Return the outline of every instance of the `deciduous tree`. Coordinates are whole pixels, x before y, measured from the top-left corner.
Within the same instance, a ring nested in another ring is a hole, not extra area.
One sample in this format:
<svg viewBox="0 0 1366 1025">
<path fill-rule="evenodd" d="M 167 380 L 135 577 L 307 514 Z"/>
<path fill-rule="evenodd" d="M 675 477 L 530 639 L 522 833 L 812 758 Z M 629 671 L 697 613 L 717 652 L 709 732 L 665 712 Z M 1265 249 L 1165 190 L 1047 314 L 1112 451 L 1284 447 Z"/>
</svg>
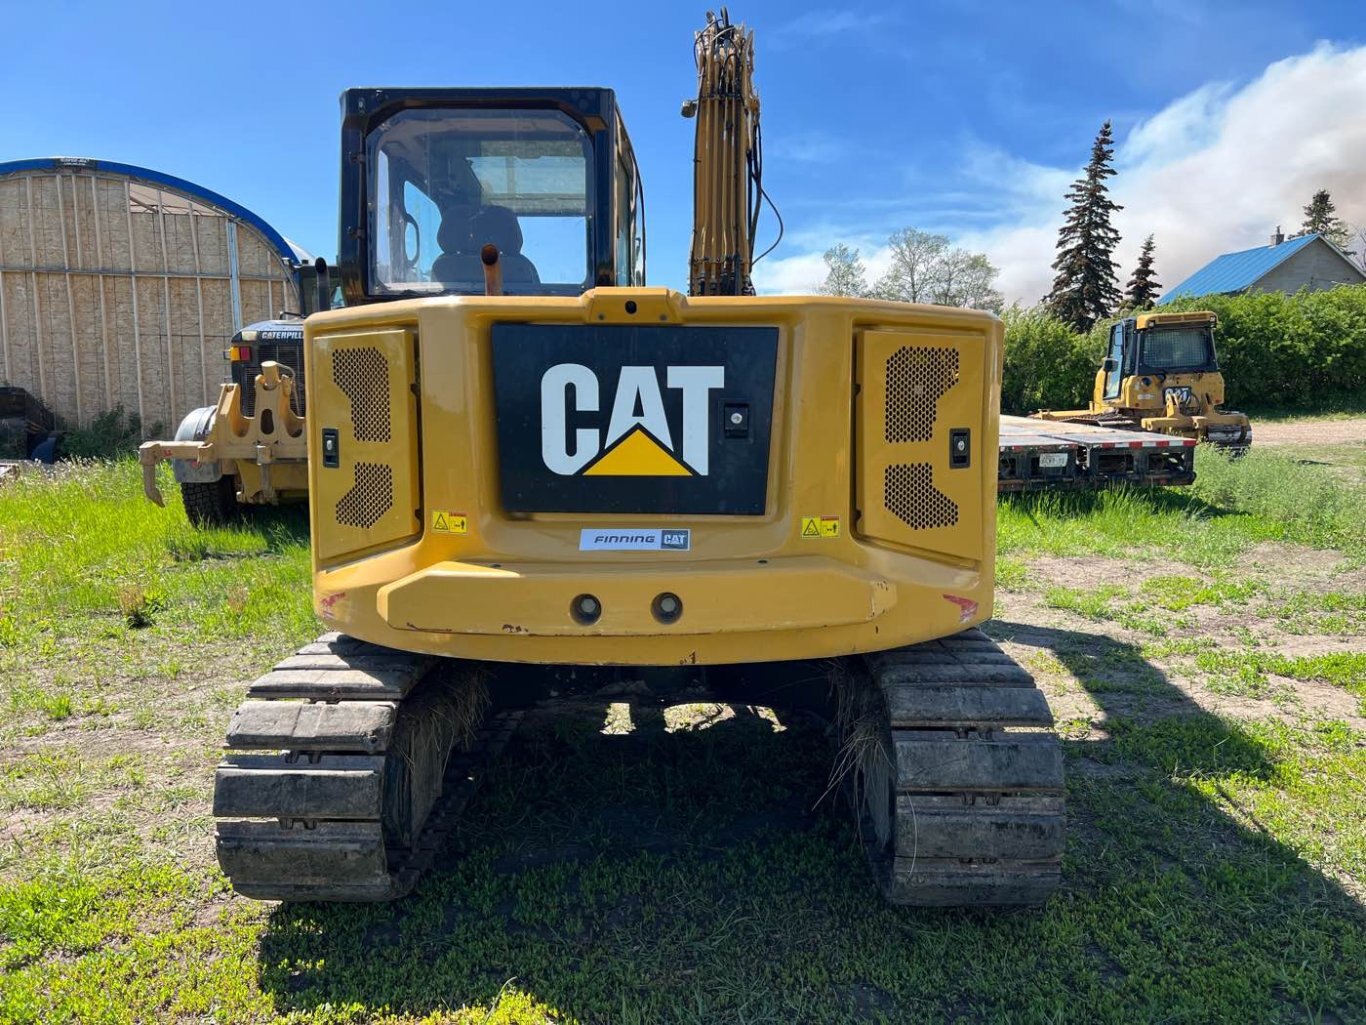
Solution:
<svg viewBox="0 0 1366 1025">
<path fill-rule="evenodd" d="M 948 237 L 909 227 L 892 234 L 889 238 L 891 265 L 871 291 L 875 297 L 897 301 L 928 303 L 999 311 L 1003 302 L 1001 293 L 994 288 L 998 270 L 984 254 L 953 246 Z"/>
<path fill-rule="evenodd" d="M 837 296 L 860 297 L 868 294 L 865 267 L 860 257 L 859 250 L 850 248 L 841 242 L 826 250 L 823 256 L 827 269 L 826 278 L 818 290 L 820 294 Z"/>
</svg>

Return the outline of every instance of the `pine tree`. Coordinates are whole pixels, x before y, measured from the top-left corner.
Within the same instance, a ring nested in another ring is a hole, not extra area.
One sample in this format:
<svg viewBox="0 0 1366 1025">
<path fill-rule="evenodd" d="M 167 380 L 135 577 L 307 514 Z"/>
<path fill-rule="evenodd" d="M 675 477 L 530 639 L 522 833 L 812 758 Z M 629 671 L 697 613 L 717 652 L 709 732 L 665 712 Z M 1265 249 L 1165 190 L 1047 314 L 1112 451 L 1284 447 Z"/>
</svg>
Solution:
<svg viewBox="0 0 1366 1025">
<path fill-rule="evenodd" d="M 1319 190 L 1313 196 L 1310 204 L 1304 208 L 1305 218 L 1300 235 L 1317 233 L 1340 248 L 1347 246 L 1349 239 L 1349 231 L 1345 224 L 1336 216 L 1335 207 L 1327 190 Z"/>
<path fill-rule="evenodd" d="M 1134 272 L 1126 287 L 1125 304 L 1130 309 L 1151 309 L 1162 287 L 1156 279 L 1153 267 L 1154 237 L 1150 234 L 1143 243 Z"/>
<path fill-rule="evenodd" d="M 1057 316 L 1080 331 L 1087 331 L 1099 319 L 1109 314 L 1121 299 L 1112 254 L 1119 240 L 1119 232 L 1111 226 L 1110 214 L 1123 208 L 1109 198 L 1105 180 L 1116 173 L 1112 167 L 1113 143 L 1111 122 L 1107 120 L 1096 137 L 1085 174 L 1072 185 L 1066 197 L 1071 202 L 1057 242 L 1058 256 L 1052 266 L 1058 273 L 1045 302 Z"/>
</svg>

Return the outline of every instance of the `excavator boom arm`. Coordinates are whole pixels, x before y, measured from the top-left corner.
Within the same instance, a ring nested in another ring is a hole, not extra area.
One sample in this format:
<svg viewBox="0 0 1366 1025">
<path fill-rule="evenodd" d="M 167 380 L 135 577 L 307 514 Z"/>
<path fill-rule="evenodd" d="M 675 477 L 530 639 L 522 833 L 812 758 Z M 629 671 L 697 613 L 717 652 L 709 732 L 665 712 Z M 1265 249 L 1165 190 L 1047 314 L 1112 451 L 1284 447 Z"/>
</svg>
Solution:
<svg viewBox="0 0 1366 1025">
<path fill-rule="evenodd" d="M 724 7 L 719 18 L 708 11 L 707 26 L 695 36 L 695 54 L 698 72 L 698 98 L 684 104 L 683 114 L 696 117 L 694 168 L 694 223 L 690 260 L 689 289 L 693 295 L 728 295 L 753 294 L 751 275 L 755 232 L 761 195 L 759 129 L 759 100 L 753 84 L 754 35 L 743 25 L 731 23 Z"/>
</svg>

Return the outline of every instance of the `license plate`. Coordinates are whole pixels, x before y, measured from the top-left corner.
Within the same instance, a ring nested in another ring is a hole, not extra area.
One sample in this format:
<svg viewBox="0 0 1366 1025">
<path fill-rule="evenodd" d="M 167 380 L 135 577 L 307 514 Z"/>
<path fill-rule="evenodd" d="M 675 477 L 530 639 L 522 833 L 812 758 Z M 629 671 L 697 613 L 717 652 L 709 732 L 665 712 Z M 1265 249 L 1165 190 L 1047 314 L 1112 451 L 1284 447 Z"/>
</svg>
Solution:
<svg viewBox="0 0 1366 1025">
<path fill-rule="evenodd" d="M 491 331 L 502 503 L 509 512 L 762 515 L 765 511 L 778 328 L 535 324 L 496 324 Z"/>
<path fill-rule="evenodd" d="M 1052 469 L 1065 468 L 1068 463 L 1068 454 L 1064 452 L 1057 453 L 1042 453 L 1039 457 L 1039 464 L 1042 469 Z"/>
</svg>

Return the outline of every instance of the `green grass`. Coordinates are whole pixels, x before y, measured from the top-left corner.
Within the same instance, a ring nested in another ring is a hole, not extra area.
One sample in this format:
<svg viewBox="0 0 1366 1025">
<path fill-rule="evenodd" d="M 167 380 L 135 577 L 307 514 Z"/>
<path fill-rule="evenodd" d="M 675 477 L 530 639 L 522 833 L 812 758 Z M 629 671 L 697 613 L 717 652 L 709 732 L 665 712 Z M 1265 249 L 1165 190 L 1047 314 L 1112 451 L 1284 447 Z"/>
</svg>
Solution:
<svg viewBox="0 0 1366 1025">
<path fill-rule="evenodd" d="M 1209 606 L 1226 609 L 1244 606 L 1252 596 L 1266 593 L 1266 585 L 1256 580 L 1232 580 L 1226 574 L 1214 572 L 1206 579 L 1169 574 L 1148 577 L 1135 589 L 1114 583 L 1099 583 L 1090 587 L 1048 586 L 1044 592 L 1044 602 L 1049 607 L 1066 610 L 1095 621 L 1112 621 L 1128 628 L 1156 637 L 1165 636 L 1170 629 L 1191 626 L 1191 620 L 1181 614 L 1200 607 Z"/>
<path fill-rule="evenodd" d="M 222 901 L 214 881 L 121 853 L 103 866 L 44 860 L 0 897 L 0 927 L 11 935 L 0 1017 L 61 1022 L 216 1013 L 230 1020 L 366 1021 L 388 1009 L 399 1020 L 481 1021 L 491 1005 L 512 1021 L 587 1021 L 843 1021 L 884 1019 L 1009 1021 L 1300 1020 L 1324 1010 L 1366 1009 L 1366 982 L 1356 968 L 1366 954 L 1366 922 L 1306 857 L 1350 871 L 1361 863 L 1361 837 L 1335 828 L 1331 805 L 1314 788 L 1354 773 L 1359 782 L 1331 789 L 1338 799 L 1364 800 L 1359 736 L 1328 745 L 1320 734 L 1242 732 L 1212 717 L 1174 727 L 1119 729 L 1103 756 L 1131 765 L 1134 775 L 1115 786 L 1075 772 L 1070 794 L 1076 829 L 1068 860 L 1069 888 L 1040 915 L 915 912 L 884 907 L 872 889 L 846 817 L 838 808 L 809 809 L 823 789 L 828 750 L 818 730 L 795 722 L 780 734 L 754 718 L 733 720 L 690 735 L 603 736 L 594 730 L 533 729 L 522 737 L 472 812 L 446 866 L 401 905 L 281 908 Z M 1312 795 L 1264 832 L 1248 818 L 1303 793 Z M 1068 744 L 1074 759 L 1099 756 L 1086 741 Z"/>
<path fill-rule="evenodd" d="M 263 513 L 240 527 L 195 531 L 186 523 L 172 484 L 161 482 L 172 501 L 162 510 L 144 500 L 135 463 L 89 463 L 53 477 L 26 475 L 0 490 L 0 545 L 7 571 L 0 601 L 5 626 L 0 638 L 11 648 L 18 639 L 44 635 L 54 639 L 87 634 L 92 621 L 116 629 L 134 617 L 142 627 L 163 620 L 245 636 L 283 628 L 296 633 L 311 617 L 308 598 L 308 547 L 296 515 Z"/>
<path fill-rule="evenodd" d="M 821 724 L 779 708 L 783 730 L 741 707 L 702 730 L 664 731 L 661 708 L 637 707 L 634 732 L 603 735 L 607 698 L 562 718 L 535 717 L 519 731 L 433 872 L 407 901 L 377 906 L 274 906 L 233 897 L 212 861 L 210 787 L 224 725 L 252 675 L 319 629 L 309 613 L 307 544 L 299 516 L 269 515 L 228 531 L 190 532 L 178 507 L 158 510 L 141 500 L 136 465 L 123 461 L 0 488 L 0 1023 L 127 1021 L 481 1023 L 1366 1021 L 1366 738 L 1359 721 L 1237 719 L 1211 714 L 1167 676 L 1174 662 L 1206 689 L 1245 674 L 1257 685 L 1311 679 L 1363 694 L 1364 653 L 1286 657 L 1271 644 L 1231 651 L 1202 636 L 1163 636 L 1142 627 L 1233 613 L 1260 628 L 1360 635 L 1362 596 L 1346 586 L 1318 593 L 1235 571 L 1233 556 L 1262 541 L 1323 545 L 1353 556 L 1356 536 L 1327 500 L 1309 520 L 1259 498 L 1257 510 L 1211 505 L 1190 495 L 1128 495 L 1002 502 L 999 572 L 1003 588 L 1085 617 L 1085 629 L 1050 628 L 1030 659 L 1095 706 L 1062 724 L 1070 778 L 1065 888 L 1041 913 L 938 912 L 888 908 L 875 893 L 847 811 L 824 794 L 832 752 Z M 1035 553 L 1135 555 L 1194 567 L 1191 571 L 1101 577 L 1094 588 L 1050 588 L 1029 562 Z M 1132 625 L 1143 644 L 1115 638 Z"/>
<path fill-rule="evenodd" d="M 13 713 L 0 723 L 0 742 L 17 732 L 38 733 L 62 721 L 106 717 L 126 706 L 135 714 L 160 714 L 151 682 L 176 679 L 185 666 L 215 659 L 258 668 L 317 632 L 310 601 L 308 542 L 300 511 L 263 512 L 234 527 L 197 532 L 186 524 L 174 485 L 163 479 L 169 507 L 160 509 L 143 499 L 137 465 L 132 460 L 65 467 L 55 476 L 26 475 L 0 489 L 0 706 Z"/>
<path fill-rule="evenodd" d="M 1240 652 L 1212 650 L 1200 652 L 1196 657 L 1196 665 L 1210 673 L 1229 675 L 1253 688 L 1264 687 L 1269 674 L 1301 681 L 1320 681 L 1338 686 L 1362 699 L 1360 715 L 1366 716 L 1366 652 L 1344 652 L 1307 656 L 1288 656 L 1266 651 Z"/>
<path fill-rule="evenodd" d="M 1233 461 L 1203 445 L 1197 455 L 1197 482 L 1187 489 L 1116 490 L 1098 493 L 1041 493 L 1002 497 L 998 507 L 998 545 L 1002 555 L 1017 557 L 1031 553 L 1062 555 L 1102 555 L 1127 561 L 1158 552 L 1203 568 L 1225 566 L 1252 547 L 1271 540 L 1339 550 L 1358 563 L 1366 560 L 1366 521 L 1360 515 L 1364 494 L 1320 467 L 1307 466 L 1274 452 L 1254 449 L 1241 459 Z"/>
</svg>

